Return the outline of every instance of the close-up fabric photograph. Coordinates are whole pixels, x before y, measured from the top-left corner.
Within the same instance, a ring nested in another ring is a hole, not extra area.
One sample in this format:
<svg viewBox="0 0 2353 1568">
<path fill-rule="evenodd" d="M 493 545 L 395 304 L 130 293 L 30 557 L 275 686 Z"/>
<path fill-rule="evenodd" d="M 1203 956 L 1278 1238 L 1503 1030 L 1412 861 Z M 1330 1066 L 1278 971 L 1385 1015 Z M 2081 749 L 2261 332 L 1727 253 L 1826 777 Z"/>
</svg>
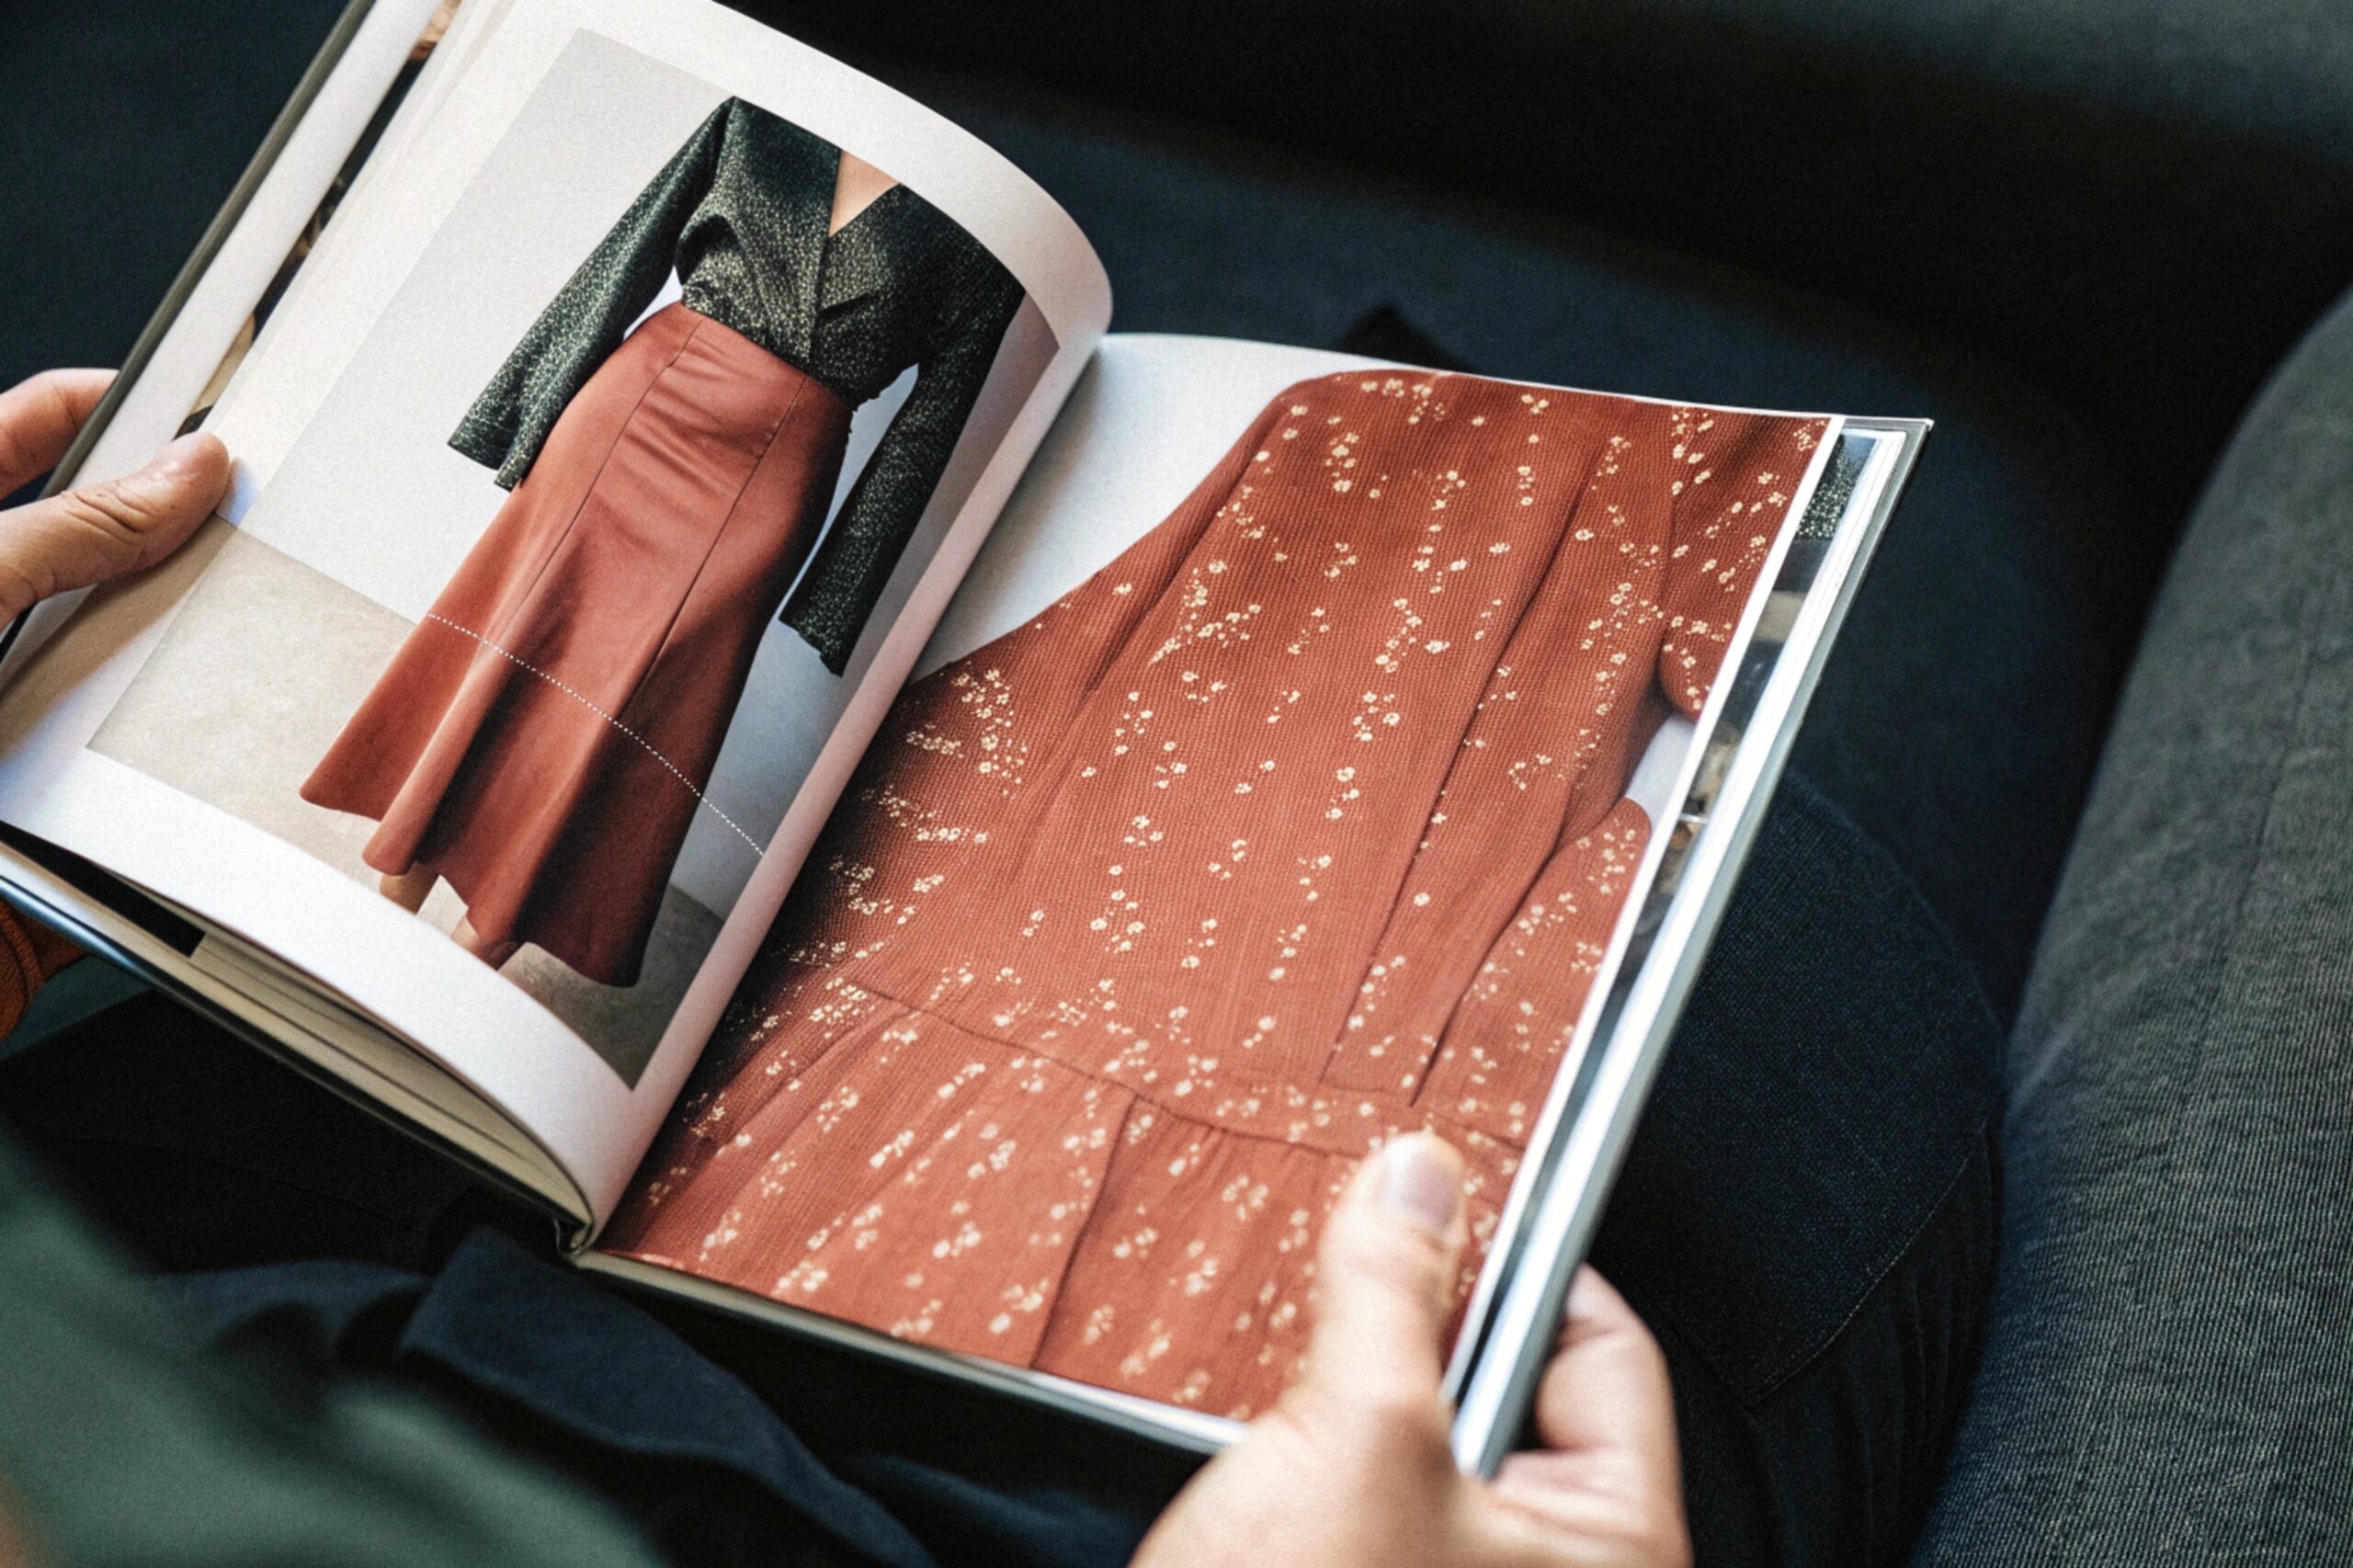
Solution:
<svg viewBox="0 0 2353 1568">
<path fill-rule="evenodd" d="M 1310 1568 L 2346 1562 L 2353 1547 L 2353 15 L 2323 0 L 1508 5 L 850 6 L 829 0 L 20 0 L 0 20 L 0 1564 L 747 1563 Z"/>
</svg>

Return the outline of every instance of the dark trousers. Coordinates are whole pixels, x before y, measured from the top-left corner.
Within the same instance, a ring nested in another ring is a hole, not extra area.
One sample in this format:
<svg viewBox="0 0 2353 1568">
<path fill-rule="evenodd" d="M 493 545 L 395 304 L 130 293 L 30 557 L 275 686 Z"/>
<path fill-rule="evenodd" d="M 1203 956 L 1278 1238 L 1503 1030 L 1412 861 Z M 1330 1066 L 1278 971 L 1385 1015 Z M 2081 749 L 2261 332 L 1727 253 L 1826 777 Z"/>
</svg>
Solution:
<svg viewBox="0 0 2353 1568">
<path fill-rule="evenodd" d="M 1181 1458 L 689 1309 L 627 1298 L 553 1260 L 546 1224 L 472 1186 L 450 1165 L 154 994 L 133 998 L 0 1063 L 0 1108 L 87 1210 L 157 1266 L 157 1284 L 210 1339 L 298 1384 L 364 1372 L 425 1386 L 503 1439 L 608 1494 L 682 1562 L 767 1561 L 790 1542 L 888 1562 L 1119 1562 L 1190 1467 Z M 1596 1256 L 1666 1346 L 1676 1381 L 1693 1528 L 1704 1561 L 1869 1561 L 1899 1556 L 1927 1500 L 1976 1350 L 1992 1263 L 1995 1021 L 1972 974 L 1887 857 L 1802 778 L 1778 802 L 1624 1173 Z"/>
</svg>

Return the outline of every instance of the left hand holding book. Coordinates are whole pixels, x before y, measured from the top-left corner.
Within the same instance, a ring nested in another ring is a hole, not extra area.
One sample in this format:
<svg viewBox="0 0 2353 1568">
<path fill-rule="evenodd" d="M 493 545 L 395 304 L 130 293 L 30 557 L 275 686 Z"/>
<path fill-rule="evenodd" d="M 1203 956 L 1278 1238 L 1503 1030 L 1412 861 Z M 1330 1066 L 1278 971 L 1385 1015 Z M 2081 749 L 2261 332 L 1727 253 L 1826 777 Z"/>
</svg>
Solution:
<svg viewBox="0 0 2353 1568">
<path fill-rule="evenodd" d="M 92 585 L 158 561 L 175 551 L 220 501 L 229 481 L 227 451 L 218 437 L 199 432 L 168 443 L 144 468 L 121 479 L 82 485 L 0 513 L 0 623 L 55 593 Z M 100 369 L 55 369 L 36 375 L 0 394 L 0 496 L 12 493 L 53 468 L 113 381 L 113 372 Z M 48 927 L 0 911 L 0 1036 L 11 1030 L 44 981 L 79 957 L 80 949 Z"/>
<path fill-rule="evenodd" d="M 166 444 L 143 468 L 119 479 L 85 483 L 0 513 L 0 623 L 12 619 L 40 600 L 154 563 L 176 550 L 222 500 L 229 481 L 228 453 L 218 437 L 199 431 Z M 113 381 L 113 372 L 100 369 L 56 369 L 37 374 L 0 395 L 0 496 L 9 494 L 53 468 Z"/>
</svg>

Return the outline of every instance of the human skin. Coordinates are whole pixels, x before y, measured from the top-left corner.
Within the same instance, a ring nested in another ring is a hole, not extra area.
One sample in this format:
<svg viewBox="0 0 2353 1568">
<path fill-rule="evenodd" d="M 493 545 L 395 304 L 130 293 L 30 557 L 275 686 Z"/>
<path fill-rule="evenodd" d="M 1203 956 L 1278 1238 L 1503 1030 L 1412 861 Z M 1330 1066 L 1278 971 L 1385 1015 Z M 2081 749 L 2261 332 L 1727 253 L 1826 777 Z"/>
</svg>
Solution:
<svg viewBox="0 0 2353 1568">
<path fill-rule="evenodd" d="M 1443 1338 L 1465 1236 L 1460 1155 L 1436 1136 L 1417 1134 L 1396 1141 L 1361 1166 L 1327 1223 L 1319 1251 L 1314 1329 L 1302 1376 L 1279 1403 L 1195 1478 L 1156 1524 L 1134 1559 L 1137 1568 L 1372 1568 L 1373 1564 L 1453 1568 L 1669 1568 L 1689 1562 L 1667 1370 L 1659 1348 L 1622 1299 L 1589 1267 L 1576 1278 L 1558 1346 L 1542 1380 L 1534 1418 L 1539 1448 L 1511 1456 L 1493 1483 L 1477 1482 L 1456 1470 L 1448 1443 L 1449 1411 L 1441 1394 Z"/>
<path fill-rule="evenodd" d="M 174 440 L 142 469 L 119 480 L 92 483 L 0 513 L 0 626 L 41 599 L 155 562 L 177 549 L 218 504 L 227 487 L 230 463 L 219 438 L 199 433 Z M 0 497 L 12 493 L 53 469 L 114 378 L 112 370 L 67 369 L 42 372 L 0 393 Z M 78 955 L 78 949 L 35 922 L 27 930 L 44 973 L 52 973 Z"/>
<path fill-rule="evenodd" d="M 153 564 L 177 549 L 218 504 L 228 486 L 229 460 L 222 443 L 210 434 L 196 433 L 173 440 L 136 473 L 84 485 L 0 513 L 0 622 L 9 620 L 41 599 Z M 0 495 L 7 494 L 53 468 L 113 379 L 111 370 L 58 369 L 40 373 L 0 394 Z"/>
</svg>

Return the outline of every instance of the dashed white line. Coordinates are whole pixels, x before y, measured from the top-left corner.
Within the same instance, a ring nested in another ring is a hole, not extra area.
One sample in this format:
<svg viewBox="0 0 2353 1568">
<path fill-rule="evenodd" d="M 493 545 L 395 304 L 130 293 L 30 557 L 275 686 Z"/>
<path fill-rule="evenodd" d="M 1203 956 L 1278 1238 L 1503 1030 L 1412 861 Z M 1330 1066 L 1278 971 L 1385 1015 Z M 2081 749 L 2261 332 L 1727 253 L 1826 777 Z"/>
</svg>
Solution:
<svg viewBox="0 0 2353 1568">
<path fill-rule="evenodd" d="M 640 746 L 682 783 L 701 805 L 709 810 L 747 844 L 756 857 L 765 858 L 759 843 L 698 789 L 682 770 L 636 732 L 564 682 L 483 635 L 436 612 L 428 611 L 426 618 L 468 637 L 568 695 Z"/>
</svg>

